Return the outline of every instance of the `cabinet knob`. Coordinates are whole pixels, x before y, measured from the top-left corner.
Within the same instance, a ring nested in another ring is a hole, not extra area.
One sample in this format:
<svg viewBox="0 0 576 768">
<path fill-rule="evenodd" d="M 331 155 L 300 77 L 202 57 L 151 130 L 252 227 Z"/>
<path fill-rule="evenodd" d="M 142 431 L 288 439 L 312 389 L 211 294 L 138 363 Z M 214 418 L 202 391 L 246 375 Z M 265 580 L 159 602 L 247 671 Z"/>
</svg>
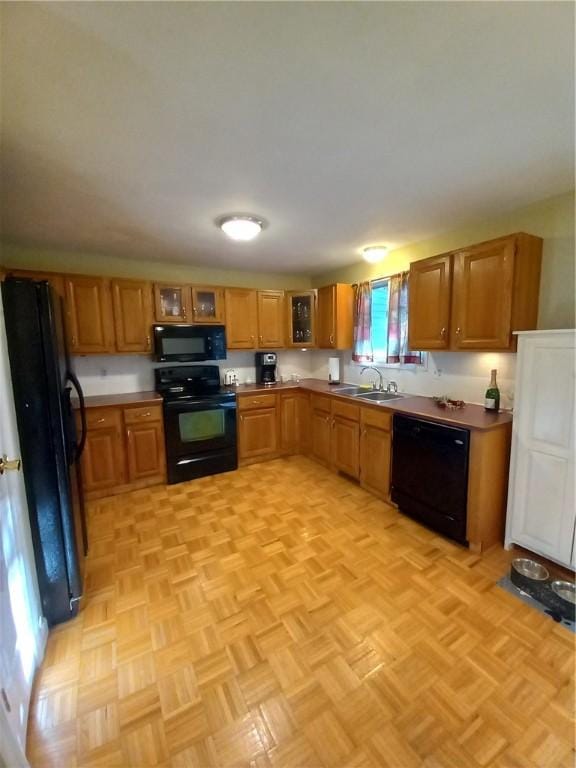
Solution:
<svg viewBox="0 0 576 768">
<path fill-rule="evenodd" d="M 182 315 L 185 320 L 187 316 L 186 308 L 184 305 L 182 308 Z"/>
<path fill-rule="evenodd" d="M 75 347 L 77 346 L 77 340 L 75 335 L 73 335 L 71 339 L 72 346 Z"/>
<path fill-rule="evenodd" d="M 332 345 L 334 342 L 334 338 L 333 334 L 330 334 L 329 340 Z"/>
<path fill-rule="evenodd" d="M 443 339 L 446 333 L 446 329 L 447 328 L 443 327 L 440 332 L 441 339 L 442 337 Z"/>
<path fill-rule="evenodd" d="M 461 333 L 461 329 L 462 328 L 458 327 L 456 329 L 456 335 L 460 335 Z"/>
<path fill-rule="evenodd" d="M 263 335 L 260 335 L 259 338 L 259 339 L 262 344 L 263 340 Z"/>
<path fill-rule="evenodd" d="M 146 340 L 147 346 L 150 350 L 151 346 L 151 339 L 150 335 L 147 335 Z"/>
</svg>

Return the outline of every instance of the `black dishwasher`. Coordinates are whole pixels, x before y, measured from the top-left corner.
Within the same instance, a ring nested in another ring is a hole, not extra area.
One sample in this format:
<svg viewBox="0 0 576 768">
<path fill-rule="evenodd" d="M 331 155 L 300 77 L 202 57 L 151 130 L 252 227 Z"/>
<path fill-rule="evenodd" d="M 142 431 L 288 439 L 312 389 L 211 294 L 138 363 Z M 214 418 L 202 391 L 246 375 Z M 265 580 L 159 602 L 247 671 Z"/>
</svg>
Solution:
<svg viewBox="0 0 576 768">
<path fill-rule="evenodd" d="M 402 512 L 422 522 L 431 528 L 461 543 L 466 545 L 466 527 L 469 439 L 470 431 L 395 413 L 393 423 L 392 499 Z"/>
</svg>

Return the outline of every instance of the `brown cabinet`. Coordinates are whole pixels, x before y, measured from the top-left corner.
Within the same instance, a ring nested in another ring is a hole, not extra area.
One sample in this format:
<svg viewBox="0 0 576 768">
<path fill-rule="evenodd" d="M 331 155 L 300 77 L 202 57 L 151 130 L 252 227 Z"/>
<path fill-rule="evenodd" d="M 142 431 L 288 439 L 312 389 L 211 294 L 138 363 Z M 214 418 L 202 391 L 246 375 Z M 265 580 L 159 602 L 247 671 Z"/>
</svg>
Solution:
<svg viewBox="0 0 576 768">
<path fill-rule="evenodd" d="M 534 329 L 537 323 L 542 247 L 542 238 L 519 233 L 479 244 L 444 255 L 412 263 L 410 267 L 409 310 L 409 345 L 411 349 L 496 350 L 512 350 L 516 347 L 513 331 Z"/>
<path fill-rule="evenodd" d="M 89 495 L 103 495 L 126 482 L 126 467 L 123 441 L 121 412 L 117 409 L 96 409 L 87 411 L 87 437 L 81 461 L 81 473 L 85 492 Z"/>
<path fill-rule="evenodd" d="M 98 498 L 165 481 L 165 453 L 161 405 L 137 406 L 128 407 L 120 406 L 87 408 L 87 439 L 81 462 L 81 471 L 85 495 L 89 499 Z"/>
<path fill-rule="evenodd" d="M 453 279 L 453 302 L 451 343 L 454 349 L 501 349 L 509 347 L 511 341 L 513 286 L 515 251 L 515 242 L 513 238 L 480 245 L 454 254 Z"/>
<path fill-rule="evenodd" d="M 114 331 L 110 281 L 104 278 L 73 275 L 65 277 L 65 305 L 66 321 L 71 354 L 102 354 L 115 352 Z"/>
<path fill-rule="evenodd" d="M 155 283 L 154 291 L 155 320 L 160 323 L 186 323 L 191 321 L 190 298 L 190 290 L 189 286 L 166 283 Z"/>
<path fill-rule="evenodd" d="M 291 291 L 286 293 L 288 323 L 287 334 L 287 346 L 294 347 L 311 347 L 316 346 L 316 318 L 317 310 L 315 289 L 306 291 Z"/>
<path fill-rule="evenodd" d="M 283 453 L 308 453 L 309 417 L 309 394 L 297 390 L 280 393 L 279 400 L 280 447 Z"/>
<path fill-rule="evenodd" d="M 266 290 L 264 291 L 258 291 L 257 297 L 258 301 L 258 346 L 263 349 L 278 348 L 285 346 L 284 333 L 284 291 L 278 291 Z"/>
<path fill-rule="evenodd" d="M 450 342 L 449 333 L 450 319 L 452 256 L 448 254 L 429 259 L 413 262 L 410 267 L 409 290 L 409 348 L 415 350 L 448 349 Z"/>
<path fill-rule="evenodd" d="M 194 286 L 191 289 L 192 303 L 192 321 L 197 324 L 224 324 L 225 320 L 225 293 L 223 288 L 211 287 L 202 287 Z"/>
<path fill-rule="evenodd" d="M 318 307 L 317 312 L 318 321 L 317 340 L 318 347 L 330 349 L 352 349 L 353 341 L 353 286 L 346 284 L 334 284 L 318 289 L 317 303 Z"/>
<path fill-rule="evenodd" d="M 145 281 L 123 280 L 113 280 L 111 284 L 113 303 L 116 346 L 116 351 L 124 353 L 150 353 L 152 349 L 152 287 L 150 283 Z"/>
<path fill-rule="evenodd" d="M 277 426 L 277 413 L 276 408 L 257 409 L 239 412 L 239 430 L 238 441 L 239 459 L 250 459 L 261 456 L 275 454 L 278 449 Z"/>
<path fill-rule="evenodd" d="M 164 452 L 162 424 L 158 422 L 150 422 L 152 423 L 133 424 L 126 425 L 128 469 L 129 480 L 134 481 L 153 476 L 160 475 L 164 470 Z"/>
<path fill-rule="evenodd" d="M 310 451 L 313 457 L 325 465 L 329 467 L 331 460 L 332 418 L 329 410 L 320 410 L 316 407 L 312 407 L 311 426 L 311 444 Z"/>
<path fill-rule="evenodd" d="M 346 473 L 352 477 L 357 478 L 359 474 L 359 438 L 360 430 L 359 423 L 335 414 L 332 420 L 331 455 L 331 461 L 334 469 Z"/>
<path fill-rule="evenodd" d="M 231 288 L 225 290 L 226 314 L 226 326 L 227 348 L 232 349 L 255 349 L 258 330 L 258 312 L 257 291 L 249 289 Z"/>
<path fill-rule="evenodd" d="M 360 480 L 363 488 L 388 501 L 390 490 L 391 446 L 391 414 L 386 412 L 377 412 L 373 409 L 361 408 L 360 444 Z"/>
</svg>

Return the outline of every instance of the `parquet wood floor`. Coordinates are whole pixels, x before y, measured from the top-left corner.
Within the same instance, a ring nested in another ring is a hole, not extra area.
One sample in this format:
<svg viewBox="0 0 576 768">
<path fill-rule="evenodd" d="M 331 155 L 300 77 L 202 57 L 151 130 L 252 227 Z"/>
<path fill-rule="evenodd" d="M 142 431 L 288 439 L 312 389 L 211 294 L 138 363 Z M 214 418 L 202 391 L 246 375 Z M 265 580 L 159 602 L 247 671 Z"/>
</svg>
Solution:
<svg viewBox="0 0 576 768">
<path fill-rule="evenodd" d="M 390 768 L 560 767 L 573 765 L 574 725 L 573 635 L 494 586 L 511 556 L 500 550 L 480 558 L 417 525 L 354 485 L 303 457 L 291 457 L 176 486 L 150 488 L 90 504 L 89 512 L 90 553 L 88 557 L 84 609 L 77 619 L 51 633 L 45 661 L 38 676 L 30 719 L 29 756 L 32 766 L 131 766 L 297 768 L 327 767 Z"/>
</svg>

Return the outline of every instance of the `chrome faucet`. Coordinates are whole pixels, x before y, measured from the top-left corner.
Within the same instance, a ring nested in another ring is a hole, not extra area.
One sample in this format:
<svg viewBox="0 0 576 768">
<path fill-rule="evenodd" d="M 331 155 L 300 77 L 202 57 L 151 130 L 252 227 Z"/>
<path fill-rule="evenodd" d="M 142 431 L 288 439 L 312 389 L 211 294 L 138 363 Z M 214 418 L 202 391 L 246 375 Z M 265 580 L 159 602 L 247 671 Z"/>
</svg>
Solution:
<svg viewBox="0 0 576 768">
<path fill-rule="evenodd" d="M 387 386 L 387 392 L 397 394 L 398 392 L 398 385 L 395 381 L 391 380 L 390 380 Z"/>
<path fill-rule="evenodd" d="M 360 375 L 366 371 L 370 370 L 374 371 L 378 374 L 379 380 L 378 391 L 384 391 L 383 376 L 381 372 L 377 367 L 373 366 L 366 366 L 361 369 Z M 373 389 L 376 390 L 377 388 L 374 381 L 372 384 Z"/>
</svg>

